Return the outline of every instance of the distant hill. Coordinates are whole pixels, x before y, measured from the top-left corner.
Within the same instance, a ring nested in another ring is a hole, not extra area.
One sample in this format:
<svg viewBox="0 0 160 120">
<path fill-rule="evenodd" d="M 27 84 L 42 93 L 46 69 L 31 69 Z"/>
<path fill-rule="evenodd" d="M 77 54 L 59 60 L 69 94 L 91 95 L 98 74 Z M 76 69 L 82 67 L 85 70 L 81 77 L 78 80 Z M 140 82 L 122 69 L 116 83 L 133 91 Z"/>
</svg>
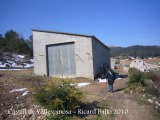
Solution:
<svg viewBox="0 0 160 120">
<path fill-rule="evenodd" d="M 134 46 L 130 46 L 125 48 L 126 47 L 110 47 L 111 50 L 110 51 L 111 57 L 124 56 L 132 56 L 137 57 L 137 56 L 142 58 L 147 57 L 145 58 L 149 57 L 153 57 L 160 56 L 160 46 L 143 46 L 138 45 Z"/>
</svg>

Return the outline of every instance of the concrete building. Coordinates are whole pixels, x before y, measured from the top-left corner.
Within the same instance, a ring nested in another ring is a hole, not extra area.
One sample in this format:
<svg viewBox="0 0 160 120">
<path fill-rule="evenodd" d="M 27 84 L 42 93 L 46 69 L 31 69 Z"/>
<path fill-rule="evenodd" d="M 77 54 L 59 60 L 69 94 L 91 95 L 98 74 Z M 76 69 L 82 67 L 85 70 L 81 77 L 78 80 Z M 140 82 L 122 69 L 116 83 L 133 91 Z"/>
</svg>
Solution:
<svg viewBox="0 0 160 120">
<path fill-rule="evenodd" d="M 130 68 L 135 68 L 141 71 L 147 71 L 148 69 L 146 63 L 144 63 L 144 61 L 137 59 L 135 60 L 133 60 L 130 65 Z"/>
<path fill-rule="evenodd" d="M 111 68 L 111 69 L 115 69 L 116 63 L 116 59 L 114 58 L 110 58 Z"/>
<path fill-rule="evenodd" d="M 110 59 L 109 48 L 100 41 L 94 36 L 78 34 L 59 32 L 47 31 L 41 30 L 37 30 L 33 29 L 33 39 L 34 61 L 34 70 L 35 74 L 42 75 L 44 75 L 54 77 L 84 77 L 94 79 L 99 72 L 100 72 L 100 68 L 103 67 L 103 64 L 106 64 L 110 66 Z"/>
</svg>

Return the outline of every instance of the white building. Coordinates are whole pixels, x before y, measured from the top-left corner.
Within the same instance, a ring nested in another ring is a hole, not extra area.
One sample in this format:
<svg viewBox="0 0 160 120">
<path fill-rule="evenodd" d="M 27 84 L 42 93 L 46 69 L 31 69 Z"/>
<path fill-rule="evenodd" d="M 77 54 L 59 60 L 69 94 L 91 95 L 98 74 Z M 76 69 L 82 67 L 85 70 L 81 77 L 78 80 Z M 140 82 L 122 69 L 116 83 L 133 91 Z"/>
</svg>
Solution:
<svg viewBox="0 0 160 120">
<path fill-rule="evenodd" d="M 94 79 L 100 71 L 100 68 L 103 67 L 103 64 L 108 64 L 106 65 L 110 66 L 110 55 L 109 51 L 110 49 L 94 36 L 78 34 L 59 32 L 50 31 L 38 30 L 33 30 L 33 34 L 34 66 L 34 73 L 40 75 L 44 75 L 54 77 L 85 77 L 89 78 Z"/>
<path fill-rule="evenodd" d="M 130 65 L 130 68 L 135 68 L 141 71 L 147 71 L 148 69 L 146 63 L 144 63 L 144 61 L 137 59 L 135 60 L 133 60 Z"/>
</svg>

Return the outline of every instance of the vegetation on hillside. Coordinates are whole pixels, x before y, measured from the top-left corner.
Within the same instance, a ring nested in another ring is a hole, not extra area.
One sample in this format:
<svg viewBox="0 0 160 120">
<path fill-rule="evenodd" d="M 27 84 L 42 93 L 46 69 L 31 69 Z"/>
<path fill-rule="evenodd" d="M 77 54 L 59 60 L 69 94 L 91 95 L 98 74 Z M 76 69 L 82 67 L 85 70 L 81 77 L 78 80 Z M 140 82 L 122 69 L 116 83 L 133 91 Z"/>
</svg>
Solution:
<svg viewBox="0 0 160 120">
<path fill-rule="evenodd" d="M 104 120 L 113 119 L 114 117 L 114 112 L 108 106 L 107 100 L 105 99 L 95 102 L 96 101 L 90 102 L 86 99 L 86 93 L 82 91 L 78 88 L 77 89 L 76 84 L 72 84 L 79 78 L 71 79 L 73 78 L 60 79 L 62 78 L 53 78 L 51 81 L 45 84 L 41 85 L 37 87 L 34 87 L 35 91 L 34 97 L 36 102 L 45 108 L 48 112 L 47 116 L 46 114 L 46 119 L 49 120 L 78 120 L 87 119 L 87 117 L 94 120 Z M 108 109 L 108 114 L 104 114 L 100 112 L 97 112 L 99 111 L 95 109 L 99 109 L 103 110 Z M 91 111 L 93 112 L 88 112 Z"/>
<path fill-rule="evenodd" d="M 47 118 L 50 119 L 65 119 L 70 118 L 73 114 L 73 112 L 77 110 L 82 104 L 83 92 L 78 89 L 74 88 L 76 87 L 70 84 L 72 83 L 67 79 L 62 80 L 62 81 L 60 84 L 61 79 L 56 79 L 51 82 L 51 83 L 46 85 L 42 87 L 39 87 L 36 91 L 36 96 L 35 94 L 36 101 L 46 108 L 47 109 L 52 111 L 56 111 Z"/>
<path fill-rule="evenodd" d="M 133 90 L 137 88 L 139 86 L 145 86 L 146 85 L 145 82 L 145 78 L 143 73 L 138 70 L 134 68 L 131 68 L 129 71 L 129 80 L 127 84 L 127 86 L 128 88 Z"/>
<path fill-rule="evenodd" d="M 134 90 L 138 87 L 140 86 L 141 87 L 146 87 L 153 86 L 157 88 L 157 91 L 160 87 L 160 83 L 159 82 L 160 76 L 158 71 L 156 72 L 150 71 L 152 72 L 142 72 L 135 68 L 130 68 L 128 72 L 129 74 L 129 80 L 127 84 L 127 88 L 131 89 L 129 90 Z M 152 84 L 150 83 L 148 84 L 149 79 L 151 82 L 152 80 Z"/>
<path fill-rule="evenodd" d="M 1 33 L 0 36 L 0 55 L 5 52 L 15 53 L 24 54 L 28 54 L 32 55 L 33 54 L 32 41 L 32 36 L 30 36 L 28 40 L 25 40 L 20 34 L 13 30 L 10 30 L 6 32 L 4 36 L 3 37 Z"/>
<path fill-rule="evenodd" d="M 125 92 L 130 92 L 128 93 L 134 94 L 135 99 L 137 103 L 142 103 L 144 104 L 146 102 L 153 105 L 155 107 L 151 109 L 151 114 L 152 112 L 153 117 L 155 120 L 159 120 L 160 114 L 160 91 L 159 87 L 160 85 L 160 81 L 159 83 L 160 76 L 158 72 L 149 72 L 143 73 L 145 72 L 140 72 L 140 71 L 134 68 L 133 68 L 129 70 L 129 80 L 126 87 Z"/>
<path fill-rule="evenodd" d="M 24 54 L 28 54 L 33 55 L 33 40 L 32 35 L 26 40 L 18 33 L 16 31 L 12 30 L 8 30 L 4 35 L 3 37 L 1 33 L 0 36 L 0 57 L 2 53 L 7 52 L 17 53 Z M 151 57 L 160 56 L 160 46 L 143 46 L 135 45 L 137 46 L 132 46 L 124 48 L 125 47 L 110 47 L 111 51 L 110 50 L 111 57 L 122 56 L 131 56 L 138 57 L 136 56 L 143 58 Z"/>
<path fill-rule="evenodd" d="M 143 58 L 153 57 L 160 56 L 160 46 L 145 46 L 135 45 L 137 46 L 132 46 L 124 48 L 125 47 L 111 47 L 110 49 L 111 57 L 122 56 L 129 56 L 138 57 L 136 56 Z"/>
</svg>

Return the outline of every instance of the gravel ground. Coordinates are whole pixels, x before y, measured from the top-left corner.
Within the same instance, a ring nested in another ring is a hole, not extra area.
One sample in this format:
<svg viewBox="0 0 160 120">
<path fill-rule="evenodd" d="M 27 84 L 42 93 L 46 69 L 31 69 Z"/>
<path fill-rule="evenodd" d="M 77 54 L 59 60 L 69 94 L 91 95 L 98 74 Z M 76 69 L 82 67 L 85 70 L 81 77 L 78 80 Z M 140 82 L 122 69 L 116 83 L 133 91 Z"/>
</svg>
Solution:
<svg viewBox="0 0 160 120">
<path fill-rule="evenodd" d="M 33 97 L 34 92 L 33 91 L 33 86 L 37 86 L 42 85 L 48 81 L 52 79 L 53 78 L 38 76 L 33 74 L 33 70 L 23 70 L 21 71 L 0 71 L 0 120 L 45 120 L 45 115 L 43 114 L 38 114 L 40 113 L 36 110 L 42 110 L 43 108 L 35 104 Z M 78 81 L 86 81 L 91 82 L 91 84 L 87 86 L 79 88 L 80 89 L 85 93 L 86 97 L 86 101 L 90 102 L 92 106 L 96 108 L 96 104 L 103 100 L 107 100 L 108 107 L 115 111 L 119 109 L 120 113 L 115 115 L 114 120 L 152 120 L 151 114 L 150 113 L 149 106 L 145 105 L 140 105 L 136 103 L 132 95 L 123 93 L 123 88 L 124 90 L 127 80 L 128 79 L 123 79 L 115 81 L 114 87 L 114 91 L 113 93 L 109 93 L 107 89 L 108 88 L 107 83 L 100 83 L 88 80 L 83 78 L 80 78 L 76 80 Z M 16 89 L 20 89 L 23 88 L 27 88 L 28 94 L 23 96 L 21 95 L 26 91 L 12 92 L 9 91 Z M 90 116 L 81 119 L 89 120 Z M 129 111 L 125 114 L 121 112 L 125 110 Z"/>
<path fill-rule="evenodd" d="M 133 96 L 130 94 L 125 94 L 123 91 L 123 90 L 125 87 L 127 80 L 128 79 L 123 79 L 115 81 L 114 86 L 114 92 L 112 93 L 108 92 L 108 87 L 107 83 L 99 83 L 93 84 L 87 87 L 81 89 L 86 92 L 87 96 L 87 100 L 91 102 L 95 102 L 96 101 L 100 102 L 102 100 L 106 100 L 108 105 L 110 109 L 112 109 L 115 115 L 114 120 L 152 120 L 152 117 L 150 111 L 150 106 L 146 105 L 140 105 L 135 101 Z"/>
<path fill-rule="evenodd" d="M 31 85 L 34 84 L 38 84 L 38 82 L 32 79 L 39 79 L 39 76 L 36 76 L 34 75 L 32 70 L 24 70 L 22 71 L 0 71 L 0 120 L 44 120 L 45 118 L 46 117 L 42 114 L 40 114 L 30 113 L 33 111 L 37 112 L 37 109 L 43 109 L 39 106 L 34 104 L 32 97 L 32 93 L 33 94 Z M 26 91 L 9 92 L 15 89 L 18 89 L 25 88 L 27 87 L 28 94 L 23 96 L 21 95 Z M 30 81 L 33 80 L 32 82 Z"/>
</svg>

